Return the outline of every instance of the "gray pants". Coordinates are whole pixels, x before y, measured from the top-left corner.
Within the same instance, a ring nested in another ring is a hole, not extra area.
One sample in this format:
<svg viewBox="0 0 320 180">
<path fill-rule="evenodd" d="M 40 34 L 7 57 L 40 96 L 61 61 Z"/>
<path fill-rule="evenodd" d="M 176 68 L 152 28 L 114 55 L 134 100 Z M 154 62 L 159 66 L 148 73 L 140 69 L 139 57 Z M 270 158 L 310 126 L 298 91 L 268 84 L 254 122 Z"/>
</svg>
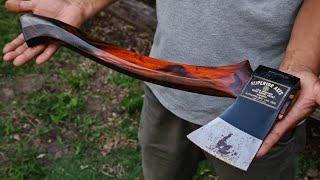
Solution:
<svg viewBox="0 0 320 180">
<path fill-rule="evenodd" d="M 145 89 L 145 97 L 141 117 L 139 137 L 142 153 L 142 163 L 144 176 L 146 180 L 184 180 L 191 179 L 196 172 L 198 163 L 202 160 L 206 158 L 210 159 L 214 166 L 217 173 L 222 180 L 273 180 L 290 180 L 294 179 L 297 162 L 297 153 L 302 150 L 305 144 L 305 125 L 303 124 L 297 127 L 285 136 L 281 140 L 267 155 L 262 158 L 254 160 L 246 173 L 225 163 L 205 153 L 186 138 L 187 134 L 200 127 L 199 126 L 181 119 L 173 114 L 160 104 L 160 103 L 147 86 Z"/>
</svg>

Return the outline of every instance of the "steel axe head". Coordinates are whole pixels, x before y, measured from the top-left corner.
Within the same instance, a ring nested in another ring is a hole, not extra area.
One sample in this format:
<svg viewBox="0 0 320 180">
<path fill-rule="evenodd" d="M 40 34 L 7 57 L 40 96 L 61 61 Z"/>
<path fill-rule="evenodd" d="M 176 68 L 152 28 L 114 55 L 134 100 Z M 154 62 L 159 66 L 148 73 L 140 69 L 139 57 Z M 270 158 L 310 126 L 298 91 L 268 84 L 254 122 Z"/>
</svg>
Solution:
<svg viewBox="0 0 320 180">
<path fill-rule="evenodd" d="M 238 168 L 243 170 L 247 170 L 251 162 L 263 141 L 245 132 L 230 124 L 224 120 L 218 117 L 206 125 L 191 133 L 187 137 L 198 146 L 202 149 L 208 153 L 221 160 Z"/>
<path fill-rule="evenodd" d="M 259 66 L 254 72 L 250 80 L 236 100 L 223 114 L 206 125 L 189 134 L 187 137 L 198 146 L 210 154 L 217 158 L 242 170 L 246 171 L 249 167 L 264 139 L 274 124 L 280 112 L 285 112 L 291 102 L 292 98 L 289 98 L 299 89 L 299 78 L 293 76 L 264 66 Z"/>
</svg>

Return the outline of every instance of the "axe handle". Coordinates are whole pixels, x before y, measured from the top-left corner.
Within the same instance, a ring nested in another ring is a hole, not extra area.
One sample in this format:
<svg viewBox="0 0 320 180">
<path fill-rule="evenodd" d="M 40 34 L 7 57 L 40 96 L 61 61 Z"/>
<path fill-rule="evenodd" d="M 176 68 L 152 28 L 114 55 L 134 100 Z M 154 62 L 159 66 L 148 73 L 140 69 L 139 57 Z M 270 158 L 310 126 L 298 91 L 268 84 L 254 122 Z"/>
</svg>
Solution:
<svg viewBox="0 0 320 180">
<path fill-rule="evenodd" d="M 250 78 L 252 71 L 248 60 L 236 64 L 214 67 L 198 66 L 171 62 L 141 55 L 98 40 L 94 40 L 78 30 L 78 29 L 62 22 L 52 19 L 34 15 L 28 14 L 20 18 L 23 35 L 26 41 L 29 46 L 33 46 L 54 41 L 58 41 L 67 47 L 78 52 L 83 55 L 103 65 L 139 79 L 164 86 L 191 92 L 209 95 L 228 97 L 236 97 L 242 90 Z"/>
</svg>

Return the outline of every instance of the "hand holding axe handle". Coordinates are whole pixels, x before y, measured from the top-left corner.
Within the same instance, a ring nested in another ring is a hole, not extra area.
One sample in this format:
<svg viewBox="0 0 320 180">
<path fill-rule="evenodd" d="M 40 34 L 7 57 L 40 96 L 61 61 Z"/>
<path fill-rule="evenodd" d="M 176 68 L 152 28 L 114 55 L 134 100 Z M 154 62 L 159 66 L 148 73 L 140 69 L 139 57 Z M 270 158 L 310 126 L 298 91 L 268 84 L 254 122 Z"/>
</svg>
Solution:
<svg viewBox="0 0 320 180">
<path fill-rule="evenodd" d="M 20 17 L 22 31 L 26 42 L 30 47 L 40 44 L 45 44 L 56 41 L 103 65 L 139 79 L 161 85 L 173 88 L 202 94 L 235 98 L 238 96 L 234 104 L 229 107 L 222 115 L 209 123 L 188 135 L 188 138 L 204 150 L 216 157 L 230 164 L 246 171 L 266 136 L 274 124 L 279 114 L 284 114 L 292 101 L 292 96 L 299 88 L 299 79 L 295 77 L 277 70 L 261 66 L 256 69 L 253 74 L 250 65 L 248 61 L 244 61 L 237 64 L 215 67 L 198 66 L 186 64 L 181 64 L 153 58 L 137 54 L 127 50 L 119 48 L 107 43 L 92 39 L 81 33 L 78 29 L 59 21 L 52 19 L 30 14 L 26 14 Z"/>
</svg>

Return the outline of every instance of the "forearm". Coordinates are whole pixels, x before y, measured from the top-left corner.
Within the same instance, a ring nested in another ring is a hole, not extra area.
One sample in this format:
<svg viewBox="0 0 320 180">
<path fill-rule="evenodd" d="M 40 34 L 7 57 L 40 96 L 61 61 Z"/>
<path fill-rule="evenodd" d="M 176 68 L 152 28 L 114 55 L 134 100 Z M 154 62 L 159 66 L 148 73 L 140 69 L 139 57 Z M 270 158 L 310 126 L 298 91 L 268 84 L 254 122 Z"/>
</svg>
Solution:
<svg viewBox="0 0 320 180">
<path fill-rule="evenodd" d="M 320 25 L 319 21 L 320 17 L 320 0 L 305 0 L 296 19 L 291 36 L 289 43 L 287 48 L 285 57 L 280 67 L 281 70 L 287 71 L 291 72 L 291 69 L 302 69 L 310 71 L 319 76 L 320 70 Z"/>
<path fill-rule="evenodd" d="M 92 17 L 99 12 L 104 8 L 116 1 L 117 0 L 70 0 L 71 2 L 76 4 L 77 6 L 83 10 L 83 17 L 84 21 Z"/>
</svg>

